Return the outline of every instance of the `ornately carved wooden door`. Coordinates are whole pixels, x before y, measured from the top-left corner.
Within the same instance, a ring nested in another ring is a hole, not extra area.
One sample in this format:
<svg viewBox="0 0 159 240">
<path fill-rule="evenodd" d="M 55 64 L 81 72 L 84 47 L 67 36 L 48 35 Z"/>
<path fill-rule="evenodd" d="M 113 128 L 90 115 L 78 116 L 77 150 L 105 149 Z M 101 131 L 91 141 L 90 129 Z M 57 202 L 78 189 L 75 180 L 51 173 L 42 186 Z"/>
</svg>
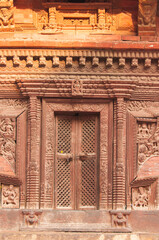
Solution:
<svg viewBox="0 0 159 240">
<path fill-rule="evenodd" d="M 56 115 L 56 136 L 55 177 L 55 209 L 98 209 L 98 160 L 98 144 L 98 116 L 89 114 L 77 114 L 75 115 Z"/>
</svg>

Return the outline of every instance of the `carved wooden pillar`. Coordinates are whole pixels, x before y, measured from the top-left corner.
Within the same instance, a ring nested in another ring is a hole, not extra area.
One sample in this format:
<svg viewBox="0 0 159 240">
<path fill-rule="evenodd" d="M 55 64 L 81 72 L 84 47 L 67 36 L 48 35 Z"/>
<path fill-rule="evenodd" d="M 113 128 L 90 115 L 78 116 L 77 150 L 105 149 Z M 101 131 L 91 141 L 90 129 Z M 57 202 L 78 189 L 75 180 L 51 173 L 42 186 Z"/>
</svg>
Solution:
<svg viewBox="0 0 159 240">
<path fill-rule="evenodd" d="M 156 34 L 156 22 L 157 4 L 157 0 L 139 0 L 138 20 L 138 35 L 143 36 L 155 36 Z"/>
<path fill-rule="evenodd" d="M 50 9 L 49 7 L 49 25 L 53 27 L 57 26 L 56 25 L 56 8 L 55 7 L 51 7 Z"/>
<path fill-rule="evenodd" d="M 115 129 L 116 137 L 116 157 L 114 163 L 114 179 L 113 196 L 114 208 L 117 209 L 124 209 L 125 207 L 125 154 L 126 146 L 125 148 L 126 140 L 126 105 L 124 99 L 125 98 L 117 98 L 117 101 L 115 105 L 116 111 L 115 110 L 116 116 L 116 125 Z"/>
<path fill-rule="evenodd" d="M 29 155 L 28 153 L 27 172 L 27 208 L 39 208 L 39 192 L 40 172 L 40 122 L 40 117 L 41 111 L 40 106 L 40 100 L 35 96 L 30 96 L 29 106 L 28 121 L 28 149 Z"/>
</svg>

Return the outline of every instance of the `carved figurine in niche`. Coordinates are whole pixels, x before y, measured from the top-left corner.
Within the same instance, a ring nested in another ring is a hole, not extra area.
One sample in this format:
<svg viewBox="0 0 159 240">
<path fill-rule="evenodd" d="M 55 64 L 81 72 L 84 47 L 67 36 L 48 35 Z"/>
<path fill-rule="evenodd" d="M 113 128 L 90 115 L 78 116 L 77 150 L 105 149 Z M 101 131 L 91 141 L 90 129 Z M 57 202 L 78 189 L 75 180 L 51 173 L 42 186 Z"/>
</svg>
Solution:
<svg viewBox="0 0 159 240">
<path fill-rule="evenodd" d="M 72 84 L 72 95 L 79 95 L 83 94 L 83 84 L 81 80 L 79 79 L 77 79 L 73 81 Z"/>
<path fill-rule="evenodd" d="M 19 206 L 19 191 L 18 187 L 14 187 L 13 185 L 5 186 L 7 185 L 2 185 L 2 207 L 5 208 L 5 207 L 8 208 L 18 208 Z"/>
<path fill-rule="evenodd" d="M 147 187 L 143 187 L 133 188 L 132 191 L 132 204 L 134 208 L 148 208 L 149 203 L 149 199 L 151 192 L 151 190 L 149 186 Z"/>
<path fill-rule="evenodd" d="M 139 0 L 139 25 L 142 26 L 155 26 L 156 24 L 156 20 L 157 4 L 157 0 Z"/>
</svg>

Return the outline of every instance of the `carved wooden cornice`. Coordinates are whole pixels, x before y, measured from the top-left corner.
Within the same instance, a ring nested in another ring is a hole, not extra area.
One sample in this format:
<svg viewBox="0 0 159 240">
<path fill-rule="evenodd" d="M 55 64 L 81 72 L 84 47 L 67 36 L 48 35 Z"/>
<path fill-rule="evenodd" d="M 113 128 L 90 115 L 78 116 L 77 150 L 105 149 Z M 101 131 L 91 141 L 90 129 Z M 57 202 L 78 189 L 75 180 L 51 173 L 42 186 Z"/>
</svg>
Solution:
<svg viewBox="0 0 159 240">
<path fill-rule="evenodd" d="M 147 58 L 154 59 L 159 59 L 159 52 L 157 51 L 156 51 L 155 44 L 151 43 L 153 44 L 148 44 L 149 48 L 150 49 L 144 49 L 139 46 L 140 50 L 138 49 L 129 49 L 125 48 L 124 50 L 124 45 L 121 44 L 121 49 L 114 49 L 108 48 L 104 50 L 100 48 L 98 50 L 92 49 L 93 50 L 87 49 L 71 49 L 71 50 L 66 48 L 64 49 L 12 49 L 0 49 L 0 56 L 13 58 L 14 56 L 23 57 L 27 57 L 31 56 L 34 58 L 39 58 L 40 56 L 49 57 L 55 57 L 53 56 L 60 57 L 85 57 L 92 58 L 96 57 L 101 58 L 116 58 L 139 59 L 149 59 Z M 159 43 L 158 45 L 157 47 L 159 47 Z M 129 44 L 127 47 L 129 48 Z"/>
<path fill-rule="evenodd" d="M 81 50 L 43 49 L 0 49 L 0 84 L 1 82 L 0 89 L 1 97 L 11 96 L 16 97 L 21 96 L 25 97 L 31 94 L 39 96 L 52 97 L 92 97 L 113 98 L 119 96 L 136 99 L 147 99 L 151 100 L 158 99 L 159 87 L 158 79 L 159 79 L 158 69 L 159 65 L 159 52 L 151 50 L 146 51 L 106 50 L 93 50 L 85 49 Z"/>
</svg>

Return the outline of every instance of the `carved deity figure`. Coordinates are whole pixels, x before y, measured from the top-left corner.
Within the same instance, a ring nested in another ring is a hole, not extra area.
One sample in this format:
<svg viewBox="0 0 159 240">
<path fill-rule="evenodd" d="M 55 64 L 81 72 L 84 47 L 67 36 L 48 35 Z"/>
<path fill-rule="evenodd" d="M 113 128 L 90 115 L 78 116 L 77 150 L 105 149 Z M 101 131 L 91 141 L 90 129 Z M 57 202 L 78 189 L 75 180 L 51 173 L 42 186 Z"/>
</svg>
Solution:
<svg viewBox="0 0 159 240">
<path fill-rule="evenodd" d="M 0 0 L 0 30 L 3 31 L 7 29 L 8 30 L 10 30 L 14 28 L 15 27 L 14 22 L 14 10 L 15 8 L 13 6 L 13 0 Z"/>
<path fill-rule="evenodd" d="M 133 189 L 133 206 L 136 208 L 143 208 L 148 207 L 149 203 L 149 199 L 150 193 L 151 192 L 149 187 L 140 187 L 135 189 Z"/>
<path fill-rule="evenodd" d="M 113 221 L 114 227 L 119 228 L 126 228 L 127 226 L 127 220 L 128 220 L 126 215 L 125 215 L 121 212 L 119 212 L 113 216 Z"/>
<path fill-rule="evenodd" d="M 14 187 L 15 186 L 11 185 L 9 187 L 3 190 L 3 197 L 4 195 L 3 205 L 11 205 L 9 204 L 13 205 L 16 205 L 16 200 L 17 194 L 15 190 L 14 191 Z"/>
<path fill-rule="evenodd" d="M 37 225 L 39 220 L 38 217 L 34 212 L 35 211 L 31 211 L 27 216 L 26 214 L 25 221 L 27 226 L 30 226 L 28 225 L 33 226 Z"/>
<path fill-rule="evenodd" d="M 139 25 L 142 26 L 154 26 L 156 25 L 155 21 L 156 23 L 156 18 L 157 4 L 157 0 L 139 0 Z"/>
<path fill-rule="evenodd" d="M 1 119 L 0 120 L 0 155 L 4 157 L 4 158 L 8 160 L 8 161 L 11 165 L 14 170 L 15 168 L 15 133 L 15 120 L 11 118 L 3 118 Z"/>
</svg>

